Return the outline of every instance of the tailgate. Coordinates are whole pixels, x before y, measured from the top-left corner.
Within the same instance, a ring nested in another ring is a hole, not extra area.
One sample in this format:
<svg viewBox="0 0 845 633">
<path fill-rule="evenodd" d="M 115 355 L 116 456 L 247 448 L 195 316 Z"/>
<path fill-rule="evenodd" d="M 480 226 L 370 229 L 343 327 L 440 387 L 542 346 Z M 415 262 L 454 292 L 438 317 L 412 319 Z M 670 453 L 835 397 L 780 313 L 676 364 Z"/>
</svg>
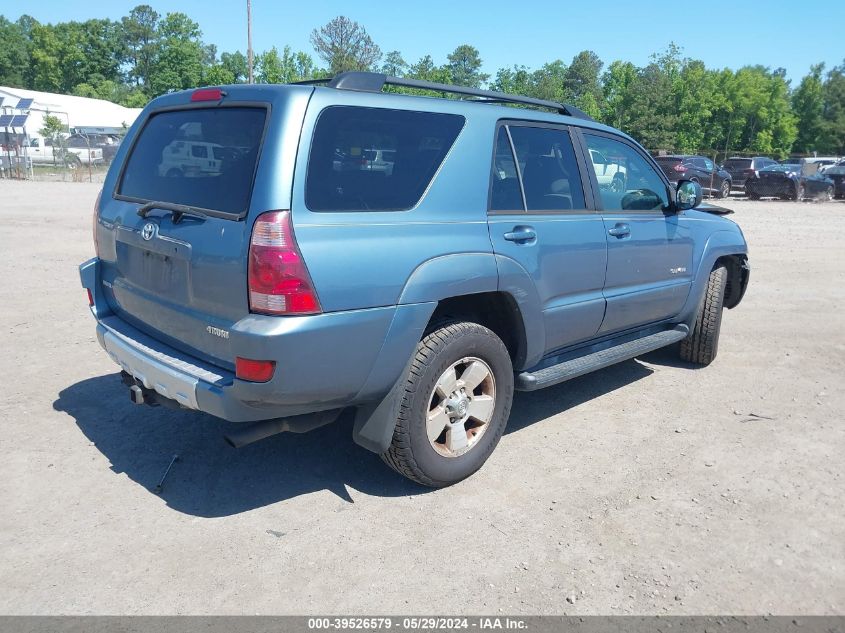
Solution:
<svg viewBox="0 0 845 633">
<path fill-rule="evenodd" d="M 242 106 L 236 101 L 193 104 L 183 96 L 184 106 L 153 108 L 116 162 L 122 164 L 117 175 L 110 172 L 105 191 L 113 181 L 113 195 L 102 197 L 96 236 L 102 274 L 102 291 L 113 311 L 138 329 L 188 353 L 230 369 L 236 354 L 230 347 L 229 330 L 234 323 L 248 315 L 247 259 L 254 204 L 267 211 L 268 197 L 253 194 L 259 170 L 269 123 L 270 104 L 250 101 Z M 148 209 L 145 218 L 138 214 L 141 208 Z M 190 210 L 183 214 L 172 211 L 178 208 Z"/>
</svg>

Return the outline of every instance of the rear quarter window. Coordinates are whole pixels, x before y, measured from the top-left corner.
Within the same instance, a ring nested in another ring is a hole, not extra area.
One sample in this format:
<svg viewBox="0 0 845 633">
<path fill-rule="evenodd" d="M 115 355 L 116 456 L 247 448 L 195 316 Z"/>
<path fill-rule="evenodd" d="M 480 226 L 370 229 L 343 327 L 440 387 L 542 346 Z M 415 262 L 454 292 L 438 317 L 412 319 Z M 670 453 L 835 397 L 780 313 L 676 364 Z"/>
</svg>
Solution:
<svg viewBox="0 0 845 633">
<path fill-rule="evenodd" d="M 167 111 L 152 114 L 139 134 L 126 161 L 117 192 L 119 196 L 141 202 L 168 202 L 239 215 L 247 212 L 267 114 L 266 109 L 257 107 L 216 107 Z M 213 147 L 215 158 L 220 155 L 222 160 L 210 160 L 208 147 Z"/>
<path fill-rule="evenodd" d="M 313 211 L 399 211 L 411 209 L 419 202 L 463 127 L 466 119 L 459 115 L 348 106 L 331 106 L 321 113 L 316 124 L 307 169 L 305 197 L 306 206 Z"/>
</svg>

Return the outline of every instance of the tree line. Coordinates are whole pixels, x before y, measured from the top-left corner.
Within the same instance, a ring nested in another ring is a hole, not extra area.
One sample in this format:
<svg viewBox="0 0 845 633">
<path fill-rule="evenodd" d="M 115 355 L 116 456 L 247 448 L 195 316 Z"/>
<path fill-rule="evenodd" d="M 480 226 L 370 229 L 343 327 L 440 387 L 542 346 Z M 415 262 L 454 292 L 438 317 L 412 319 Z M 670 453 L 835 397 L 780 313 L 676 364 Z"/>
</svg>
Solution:
<svg viewBox="0 0 845 633">
<path fill-rule="evenodd" d="M 592 51 L 578 52 L 569 63 L 558 58 L 533 69 L 519 64 L 498 70 L 493 77 L 483 73 L 480 52 L 470 44 L 460 44 L 439 64 L 429 54 L 410 64 L 398 50 L 383 52 L 361 25 L 341 15 L 310 34 L 317 60 L 309 52 L 273 47 L 255 55 L 254 72 L 256 83 L 281 83 L 326 77 L 348 70 L 374 70 L 395 76 L 492 89 L 572 104 L 600 121 L 626 131 L 648 148 L 683 152 L 754 153 L 783 157 L 790 153 L 845 154 L 845 62 L 828 70 L 819 63 L 793 88 L 783 69 L 749 65 L 738 70 L 707 68 L 703 61 L 686 58 L 675 44 L 653 55 L 644 67 L 620 59 L 607 65 Z M 161 15 L 148 5 L 138 5 L 120 20 L 96 19 L 44 25 L 26 14 L 13 23 L 0 14 L 0 85 L 102 98 L 131 107 L 141 107 L 150 99 L 166 92 L 204 85 L 219 85 L 247 82 L 247 57 L 240 51 L 218 53 L 216 45 L 204 42 L 199 24 L 180 11 Z"/>
</svg>

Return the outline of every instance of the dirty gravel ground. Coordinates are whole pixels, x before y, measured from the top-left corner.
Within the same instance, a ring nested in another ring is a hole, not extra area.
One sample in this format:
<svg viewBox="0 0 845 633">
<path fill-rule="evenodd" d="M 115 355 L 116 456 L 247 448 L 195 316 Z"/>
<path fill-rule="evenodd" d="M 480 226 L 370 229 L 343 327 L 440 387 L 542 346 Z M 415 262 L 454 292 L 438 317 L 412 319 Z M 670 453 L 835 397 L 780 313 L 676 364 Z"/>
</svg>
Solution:
<svg viewBox="0 0 845 633">
<path fill-rule="evenodd" d="M 845 230 L 845 203 L 730 202 L 752 248 L 753 277 L 745 302 L 725 315 L 719 357 L 711 367 L 695 371 L 664 350 L 542 392 L 518 395 L 507 432 L 483 471 L 459 485 L 440 491 L 421 490 L 385 468 L 377 457 L 351 443 L 348 419 L 304 436 L 281 435 L 237 452 L 222 443 L 219 421 L 200 415 L 131 406 L 115 367 L 99 348 L 75 267 L 91 255 L 91 208 L 98 186 L 84 183 L 28 183 L 1 181 L 0 186 L 0 330 L 2 343 L 0 409 L 0 612 L 8 614 L 93 614 L 494 613 L 842 614 L 845 610 L 845 482 L 843 478 L 845 385 L 845 259 L 840 238 Z M 150 493 L 175 452 L 181 455 L 160 497 Z"/>
</svg>

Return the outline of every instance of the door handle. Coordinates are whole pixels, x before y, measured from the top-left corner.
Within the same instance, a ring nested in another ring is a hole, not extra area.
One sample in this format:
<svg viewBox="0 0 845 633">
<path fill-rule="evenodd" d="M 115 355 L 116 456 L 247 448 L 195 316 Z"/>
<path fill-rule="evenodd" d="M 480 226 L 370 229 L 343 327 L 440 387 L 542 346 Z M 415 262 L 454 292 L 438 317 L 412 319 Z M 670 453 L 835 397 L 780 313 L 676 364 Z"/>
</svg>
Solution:
<svg viewBox="0 0 845 633">
<path fill-rule="evenodd" d="M 510 232 L 506 232 L 503 236 L 505 240 L 519 243 L 523 243 L 535 240 L 537 236 L 535 231 L 532 227 L 524 226 L 517 226 Z"/>
<path fill-rule="evenodd" d="M 608 230 L 608 233 L 612 236 L 619 238 L 626 237 L 630 235 L 631 231 L 629 225 L 624 223 L 617 223 L 614 227 Z"/>
</svg>

